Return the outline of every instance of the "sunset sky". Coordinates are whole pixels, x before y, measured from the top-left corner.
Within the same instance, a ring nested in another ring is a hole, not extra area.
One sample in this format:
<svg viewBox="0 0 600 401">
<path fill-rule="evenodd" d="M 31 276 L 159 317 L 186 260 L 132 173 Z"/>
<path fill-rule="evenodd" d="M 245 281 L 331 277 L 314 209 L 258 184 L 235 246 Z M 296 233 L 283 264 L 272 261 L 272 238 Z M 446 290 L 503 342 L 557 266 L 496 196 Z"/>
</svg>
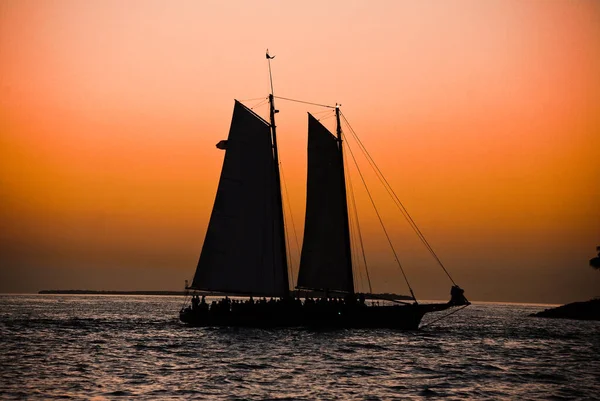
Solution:
<svg viewBox="0 0 600 401">
<path fill-rule="evenodd" d="M 0 292 L 35 292 L 41 289 L 177 290 L 193 276 L 214 199 L 224 153 L 214 145 L 227 137 L 234 101 L 267 97 L 270 88 L 265 48 L 277 57 L 272 61 L 275 95 L 328 104 L 342 103 L 342 111 L 452 275 L 471 300 L 560 303 L 600 296 L 600 273 L 587 265 L 600 241 L 600 3 L 593 1 L 301 1 L 234 1 L 0 0 Z M 318 107 L 279 101 L 277 118 L 282 166 L 289 199 L 284 197 L 301 241 L 305 206 L 307 111 L 326 117 Z M 448 299 L 450 282 L 417 242 L 388 200 L 379 204 L 418 299 Z M 359 211 L 374 292 L 407 292 L 372 210 Z M 290 234 L 295 272 L 299 253 Z M 254 110 L 267 118 L 267 105 Z M 351 173 L 353 186 L 358 187 L 358 175 Z M 333 130 L 334 118 L 322 122 Z M 357 189 L 358 204 L 366 197 Z M 373 193 L 383 193 L 374 181 Z M 251 107 L 261 100 L 244 102 Z"/>
</svg>

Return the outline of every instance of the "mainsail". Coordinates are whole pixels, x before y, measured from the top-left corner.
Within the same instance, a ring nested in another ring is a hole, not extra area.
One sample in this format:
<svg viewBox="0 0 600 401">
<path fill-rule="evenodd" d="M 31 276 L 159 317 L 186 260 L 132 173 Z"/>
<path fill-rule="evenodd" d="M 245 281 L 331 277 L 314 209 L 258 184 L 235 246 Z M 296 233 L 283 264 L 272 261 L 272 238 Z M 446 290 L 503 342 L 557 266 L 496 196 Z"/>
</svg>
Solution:
<svg viewBox="0 0 600 401">
<path fill-rule="evenodd" d="M 280 245 L 282 241 L 281 236 L 283 223 L 277 200 L 278 190 L 270 127 L 268 123 L 242 104 L 236 100 L 227 143 L 225 156 L 217 192 L 205 239 L 191 288 L 205 290 L 241 294 L 271 296 L 284 296 L 289 289 L 285 273 L 287 267 L 282 265 L 284 259 Z"/>
<path fill-rule="evenodd" d="M 347 208 L 345 196 L 345 184 L 343 176 L 343 163 L 339 140 L 309 113 L 307 194 L 304 236 L 297 287 L 304 288 L 353 292 L 351 257 L 347 243 L 347 233 L 343 227 L 347 227 Z"/>
</svg>

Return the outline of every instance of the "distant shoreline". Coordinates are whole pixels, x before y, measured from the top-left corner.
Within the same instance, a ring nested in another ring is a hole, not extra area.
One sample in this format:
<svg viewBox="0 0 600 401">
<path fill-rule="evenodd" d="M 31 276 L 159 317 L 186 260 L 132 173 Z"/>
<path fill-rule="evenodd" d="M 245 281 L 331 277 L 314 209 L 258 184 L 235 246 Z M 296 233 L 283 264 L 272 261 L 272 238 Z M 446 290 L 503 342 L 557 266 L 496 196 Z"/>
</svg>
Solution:
<svg viewBox="0 0 600 401">
<path fill-rule="evenodd" d="M 591 320 L 600 321 L 600 297 L 586 301 L 569 303 L 555 308 L 550 308 L 540 312 L 535 313 L 528 315 L 533 317 L 550 318 L 570 319 L 579 320 Z"/>
<path fill-rule="evenodd" d="M 183 291 L 124 291 L 102 290 L 40 290 L 37 294 L 48 295 L 132 295 L 155 296 L 182 296 L 191 292 Z M 383 293 L 381 294 L 365 294 L 366 299 L 404 300 L 408 301 L 412 301 L 412 298 L 408 296 L 388 293 Z M 291 296 L 299 296 L 303 298 L 306 296 L 316 298 L 324 296 L 323 292 L 311 291 L 292 291 Z M 199 291 L 194 292 L 199 295 L 212 296 L 238 296 L 234 294 L 225 294 Z M 329 296 L 341 296 L 343 295 L 333 293 Z"/>
<path fill-rule="evenodd" d="M 184 291 L 127 291 L 105 290 L 40 290 L 37 294 L 56 295 L 146 295 L 167 296 L 171 296 L 184 295 L 187 293 Z"/>
</svg>

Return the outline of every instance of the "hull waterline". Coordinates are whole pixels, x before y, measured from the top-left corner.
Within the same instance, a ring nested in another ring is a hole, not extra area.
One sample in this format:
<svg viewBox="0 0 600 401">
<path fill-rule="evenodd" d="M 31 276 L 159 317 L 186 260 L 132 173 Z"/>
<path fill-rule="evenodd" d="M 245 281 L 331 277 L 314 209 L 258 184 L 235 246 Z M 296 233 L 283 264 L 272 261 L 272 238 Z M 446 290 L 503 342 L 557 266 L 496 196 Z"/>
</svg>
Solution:
<svg viewBox="0 0 600 401">
<path fill-rule="evenodd" d="M 405 305 L 326 308 L 299 308 L 271 307 L 255 308 L 248 310 L 211 311 L 207 309 L 201 309 L 193 310 L 189 308 L 180 312 L 180 320 L 187 325 L 195 327 L 244 327 L 267 328 L 303 327 L 320 329 L 321 328 L 359 329 L 364 328 L 410 330 L 417 330 L 423 317 L 426 313 L 443 310 L 453 306 L 448 304 L 432 304 L 428 305 Z"/>
</svg>

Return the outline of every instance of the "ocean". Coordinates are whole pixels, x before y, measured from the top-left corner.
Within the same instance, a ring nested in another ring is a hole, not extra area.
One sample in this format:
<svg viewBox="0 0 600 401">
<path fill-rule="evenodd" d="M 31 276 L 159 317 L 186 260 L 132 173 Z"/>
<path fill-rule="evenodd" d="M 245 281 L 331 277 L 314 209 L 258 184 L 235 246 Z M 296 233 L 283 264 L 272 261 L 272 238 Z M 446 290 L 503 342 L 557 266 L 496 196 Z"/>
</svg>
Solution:
<svg viewBox="0 0 600 401">
<path fill-rule="evenodd" d="M 600 322 L 531 318 L 528 314 L 548 308 L 542 305 L 478 303 L 414 332 L 386 330 L 355 330 L 313 331 L 305 329 L 274 329 L 188 328 L 179 323 L 178 314 L 183 302 L 183 297 L 154 296 L 0 295 L 0 399 L 44 399 L 107 400 L 120 399 L 163 400 L 389 400 L 440 398 L 449 399 L 588 400 L 600 398 Z M 434 313 L 425 317 L 424 324 L 437 319 Z"/>
</svg>

